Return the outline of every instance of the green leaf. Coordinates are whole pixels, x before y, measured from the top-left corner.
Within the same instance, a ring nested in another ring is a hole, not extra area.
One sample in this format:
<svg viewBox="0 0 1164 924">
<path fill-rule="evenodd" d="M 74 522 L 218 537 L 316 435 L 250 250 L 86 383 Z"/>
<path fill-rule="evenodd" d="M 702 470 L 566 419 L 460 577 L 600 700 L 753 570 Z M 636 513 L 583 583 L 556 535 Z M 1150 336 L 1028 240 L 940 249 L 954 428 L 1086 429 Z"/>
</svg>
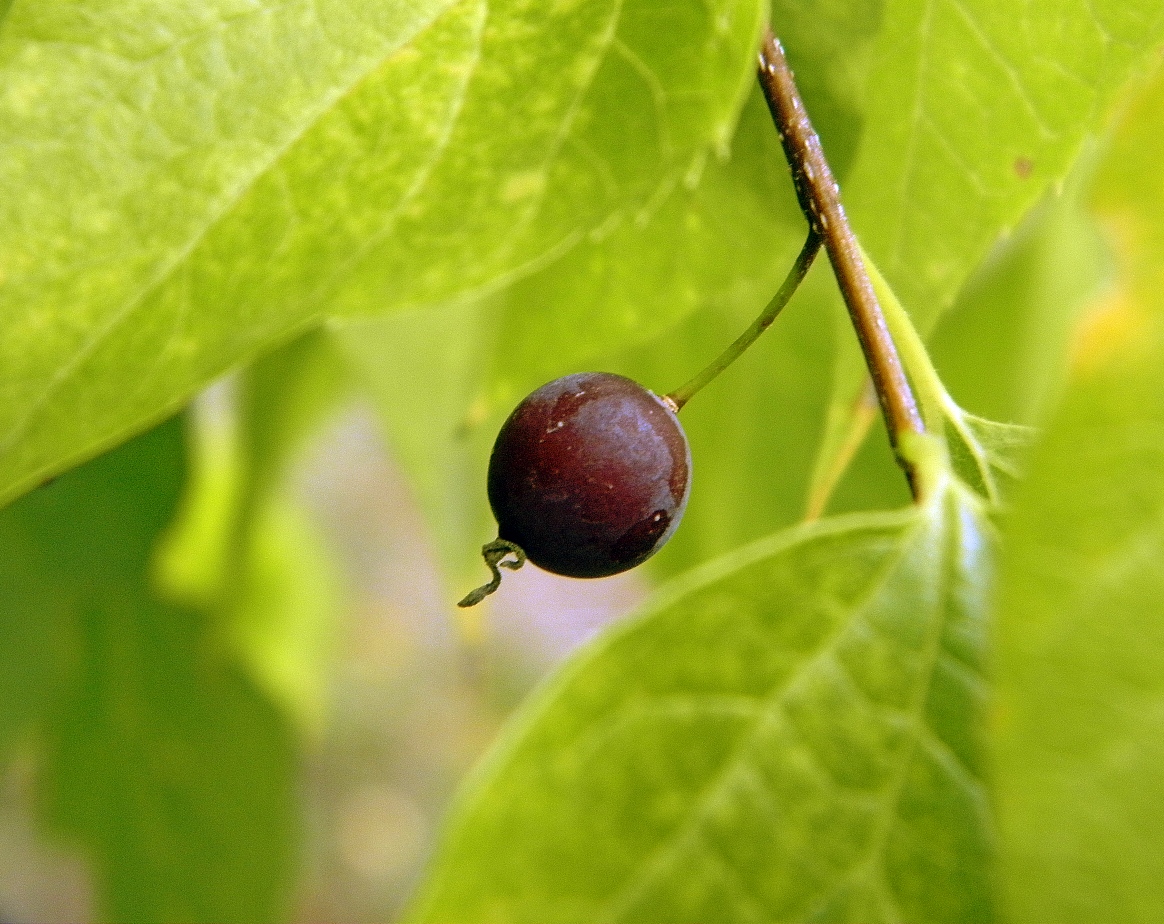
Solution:
<svg viewBox="0 0 1164 924">
<path fill-rule="evenodd" d="M 963 407 L 994 420 L 1037 425 L 1044 417 L 1050 400 L 1062 387 L 1071 332 L 1082 309 L 1097 296 L 1110 270 L 1108 255 L 1093 217 L 1088 213 L 1084 199 L 1094 177 L 1095 151 L 1087 152 L 1068 179 L 1065 189 L 1032 210 L 1014 235 L 999 242 L 934 331 L 927 345 L 949 390 Z"/>
<path fill-rule="evenodd" d="M 323 318 L 437 303 L 504 286 L 569 251 L 620 210 L 643 208 L 729 137 L 751 73 L 762 5 L 756 0 L 690 0 L 662 9 L 647 0 L 580 0 L 547 6 L 518 0 L 370 4 L 339 0 L 323 5 L 297 0 L 270 8 L 233 0 L 173 3 L 168 0 L 108 0 L 95 8 L 53 0 L 15 6 L 0 36 L 0 300 L 6 333 L 0 352 L 0 498 L 4 499 L 162 417 L 218 373 Z"/>
<path fill-rule="evenodd" d="M 1013 919 L 1071 922 L 1150 922 L 1164 914 L 1164 649 L 1164 337 L 1164 191 L 1158 167 L 1164 154 L 1164 80 L 1157 80 L 1136 106 L 1101 171 L 1098 204 L 1121 264 L 1120 287 L 1085 316 L 1076 340 L 1072 376 L 1063 401 L 1029 465 L 1029 478 L 1006 522 L 998 630 L 997 780 L 1007 899 Z"/>
<path fill-rule="evenodd" d="M 100 919 L 123 921 L 252 921 L 280 919 L 285 911 L 293 865 L 295 752 L 282 718 L 224 656 L 205 617 L 164 603 L 150 588 L 151 559 L 156 539 L 170 521 L 184 476 L 182 421 L 174 420 L 20 500 L 0 516 L 6 551 L 0 585 L 18 590 L 4 601 L 26 620 L 49 612 L 68 626 L 76 646 L 41 732 L 47 747 L 42 805 L 53 827 L 84 847 L 92 862 Z"/>
<path fill-rule="evenodd" d="M 895 0 L 888 5 L 872 71 L 866 136 L 845 193 L 851 216 L 864 243 L 925 335 L 1002 230 L 1013 227 L 1049 186 L 1065 179 L 1088 134 L 1101 126 L 1119 91 L 1164 35 L 1164 9 L 1154 0 L 1085 0 L 1015 7 L 987 0 Z"/>
<path fill-rule="evenodd" d="M 433 921 L 619 921 L 988 920 L 993 917 L 990 878 L 991 838 L 978 730 L 985 637 L 983 602 L 989 551 L 976 500 L 950 485 L 923 508 L 837 520 L 778 534 L 711 565 L 663 594 L 648 611 L 587 649 L 536 696 L 468 786 L 419 907 L 418 919 Z"/>
</svg>

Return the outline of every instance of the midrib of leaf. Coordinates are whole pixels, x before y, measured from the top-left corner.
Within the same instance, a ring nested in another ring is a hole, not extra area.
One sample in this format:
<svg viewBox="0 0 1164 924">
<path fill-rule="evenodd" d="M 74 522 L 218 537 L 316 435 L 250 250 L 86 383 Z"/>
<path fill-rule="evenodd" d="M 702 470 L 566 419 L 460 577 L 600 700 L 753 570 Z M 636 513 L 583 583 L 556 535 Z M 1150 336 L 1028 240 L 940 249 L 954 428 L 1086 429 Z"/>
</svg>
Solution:
<svg viewBox="0 0 1164 924">
<path fill-rule="evenodd" d="M 751 727 L 742 733 L 741 742 L 697 800 L 684 823 L 647 858 L 636 873 L 595 919 L 606 924 L 618 924 L 646 889 L 678 859 L 682 851 L 700 840 L 707 817 L 728 794 L 733 778 L 753 768 L 748 756 L 763 743 L 765 733 L 786 708 L 788 697 L 831 660 L 841 674 L 848 675 L 842 661 L 835 656 L 839 644 L 888 585 L 914 543 L 943 515 L 930 509 L 903 536 L 898 550 L 874 577 L 868 589 L 846 619 L 842 620 L 812 657 L 797 667 L 771 694 L 756 703 Z M 981 784 L 921 718 L 942 649 L 942 635 L 947 623 L 936 610 L 931 615 L 922 670 L 912 702 L 904 715 L 909 730 L 895 775 L 887 786 L 882 814 L 868 850 L 825 896 L 814 900 L 812 906 L 787 916 L 790 921 L 810 919 L 815 912 L 823 910 L 848 886 L 865 878 L 894 909 L 893 920 L 900 920 L 891 888 L 884 877 L 883 857 L 909 769 L 922 739 L 941 752 L 940 764 L 962 788 L 975 787 L 970 793 L 977 803 L 983 800 Z M 943 546 L 942 580 L 935 597 L 938 610 L 952 576 L 951 557 L 955 552 L 947 538 L 948 527 L 936 538 Z M 704 840 L 710 854 L 739 890 L 743 888 L 730 864 Z M 867 698 L 859 683 L 849 678 L 849 687 L 859 696 Z M 752 786 L 764 789 L 761 776 L 751 773 Z M 845 528 L 821 530 L 814 535 L 845 532 Z M 816 755 L 811 745 L 805 741 L 807 754 Z M 888 709 L 884 704 L 872 703 L 878 710 Z M 940 507 L 945 500 L 940 497 L 932 502 Z M 755 905 L 745 891 L 740 896 Z M 763 921 L 768 916 L 761 912 L 756 918 Z M 795 721 L 787 724 L 795 732 Z M 827 778 L 828 768 L 820 767 Z"/>
<path fill-rule="evenodd" d="M 188 260 L 202 241 L 231 214 L 257 182 L 277 168 L 281 160 L 320 121 L 355 92 L 367 81 L 459 5 L 476 0 L 458 0 L 441 9 L 386 54 L 373 59 L 372 66 L 357 72 L 354 81 L 336 88 L 315 107 L 308 110 L 307 117 L 278 145 L 271 149 L 270 156 L 257 164 L 257 168 L 230 188 L 210 212 L 209 219 L 195 228 L 191 236 L 122 306 L 118 308 L 70 358 L 60 365 L 48 382 L 40 398 L 33 402 L 24 416 L 20 418 L 0 444 L 0 455 L 4 454 L 23 437 L 31 424 L 56 393 L 118 328 L 129 320 L 150 295 L 162 287 Z M 470 72 L 461 88 L 454 111 L 459 114 L 467 89 Z M 473 57 L 473 70 L 479 58 L 481 33 L 485 18 L 483 14 L 478 32 L 477 54 Z M 427 168 L 429 173 L 442 147 Z M 449 119 L 449 133 L 456 118 Z M 487 8 L 485 0 L 480 0 L 483 11 Z M 175 46 L 167 46 L 166 52 Z"/>
<path fill-rule="evenodd" d="M 831 891 L 808 908 L 788 916 L 790 921 L 811 920 L 826 909 L 847 887 L 863 880 L 873 886 L 879 898 L 888 904 L 889 919 L 896 922 L 904 920 L 891 886 L 885 877 L 884 856 L 910 768 L 917 754 L 919 744 L 925 745 L 940 766 L 978 805 L 984 821 L 989 821 L 984 785 L 923 719 L 924 709 L 931 691 L 934 674 L 943 652 L 942 638 L 946 623 L 936 611 L 931 616 L 925 651 L 925 664 L 912 702 L 904 714 L 909 731 L 896 772 L 886 791 L 885 805 L 869 848 L 864 859 L 854 864 L 849 874 L 841 878 Z M 942 544 L 943 561 L 935 599 L 939 612 L 946 590 L 955 580 L 953 562 L 956 558 L 956 545 L 950 541 L 948 523 L 937 540 Z M 857 695 L 863 695 L 860 685 L 853 681 L 851 685 Z M 961 489 L 955 486 L 950 488 L 952 501 Z M 873 704 L 884 710 L 885 705 Z"/>
</svg>

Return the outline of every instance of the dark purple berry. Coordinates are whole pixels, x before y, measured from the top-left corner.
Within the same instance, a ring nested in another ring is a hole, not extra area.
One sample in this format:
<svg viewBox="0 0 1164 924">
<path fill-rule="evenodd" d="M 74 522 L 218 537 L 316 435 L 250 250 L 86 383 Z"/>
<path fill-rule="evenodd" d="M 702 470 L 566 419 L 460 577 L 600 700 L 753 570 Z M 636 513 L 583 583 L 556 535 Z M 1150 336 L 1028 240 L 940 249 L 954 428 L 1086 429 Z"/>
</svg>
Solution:
<svg viewBox="0 0 1164 924">
<path fill-rule="evenodd" d="M 558 379 L 537 389 L 516 408 L 499 432 L 491 457 L 488 478 L 488 497 L 499 526 L 499 539 L 517 546 L 538 566 L 555 574 L 581 578 L 605 577 L 637 566 L 660 548 L 677 528 L 686 507 L 690 484 L 691 458 L 687 439 L 674 411 L 661 399 L 629 378 L 607 373 L 579 373 Z"/>
</svg>

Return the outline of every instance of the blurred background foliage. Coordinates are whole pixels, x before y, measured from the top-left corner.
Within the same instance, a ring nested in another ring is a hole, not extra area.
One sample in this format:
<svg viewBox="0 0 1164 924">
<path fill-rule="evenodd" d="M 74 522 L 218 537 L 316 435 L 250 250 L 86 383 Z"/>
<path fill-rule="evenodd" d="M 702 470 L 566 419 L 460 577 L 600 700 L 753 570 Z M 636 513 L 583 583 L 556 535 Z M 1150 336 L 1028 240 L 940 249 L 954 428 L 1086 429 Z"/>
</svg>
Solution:
<svg viewBox="0 0 1164 924">
<path fill-rule="evenodd" d="M 0 499 L 0 647 L 0 916 L 6 920 L 387 920 L 405 914 L 435 853 L 454 792 L 533 688 L 575 649 L 686 572 L 812 516 L 898 509 L 910 499 L 861 386 L 859 356 L 823 259 L 774 328 L 682 414 L 695 458 L 694 492 L 681 531 L 644 569 L 602 582 L 574 582 L 523 569 L 480 609 L 457 613 L 451 603 L 482 578 L 478 547 L 493 536 L 483 485 L 491 438 L 515 402 L 544 380 L 586 367 L 621 372 L 662 393 L 686 380 L 749 322 L 777 285 L 805 233 L 777 139 L 751 75 L 759 23 L 772 16 L 865 244 L 911 312 L 952 395 L 972 413 L 1048 428 L 1014 512 L 1003 512 L 998 796 L 1016 920 L 1159 920 L 1161 763 L 1142 743 L 1159 740 L 1161 460 L 1160 164 L 1164 158 L 1159 4 L 1110 0 L 1028 6 L 888 0 L 517 3 L 275 3 L 112 0 L 94 5 L 0 1 Z M 1071 566 L 1046 567 L 1052 539 Z M 1061 727 L 1108 730 L 1079 742 Z"/>
</svg>

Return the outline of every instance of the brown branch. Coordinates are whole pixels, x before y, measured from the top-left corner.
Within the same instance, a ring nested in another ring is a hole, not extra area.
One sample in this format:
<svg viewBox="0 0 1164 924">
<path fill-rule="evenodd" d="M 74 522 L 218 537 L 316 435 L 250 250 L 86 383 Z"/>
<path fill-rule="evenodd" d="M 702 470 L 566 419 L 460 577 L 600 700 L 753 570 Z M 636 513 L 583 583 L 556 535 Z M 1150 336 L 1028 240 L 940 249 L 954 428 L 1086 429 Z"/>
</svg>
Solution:
<svg viewBox="0 0 1164 924">
<path fill-rule="evenodd" d="M 800 205 L 813 230 L 823 239 L 837 282 L 855 328 L 874 385 L 897 460 L 905 472 L 916 499 L 918 487 L 912 463 L 899 451 L 899 437 L 905 433 L 925 433 L 922 419 L 842 205 L 839 190 L 799 94 L 781 44 L 771 30 L 766 30 L 759 57 L 759 79 L 788 160 Z"/>
</svg>

